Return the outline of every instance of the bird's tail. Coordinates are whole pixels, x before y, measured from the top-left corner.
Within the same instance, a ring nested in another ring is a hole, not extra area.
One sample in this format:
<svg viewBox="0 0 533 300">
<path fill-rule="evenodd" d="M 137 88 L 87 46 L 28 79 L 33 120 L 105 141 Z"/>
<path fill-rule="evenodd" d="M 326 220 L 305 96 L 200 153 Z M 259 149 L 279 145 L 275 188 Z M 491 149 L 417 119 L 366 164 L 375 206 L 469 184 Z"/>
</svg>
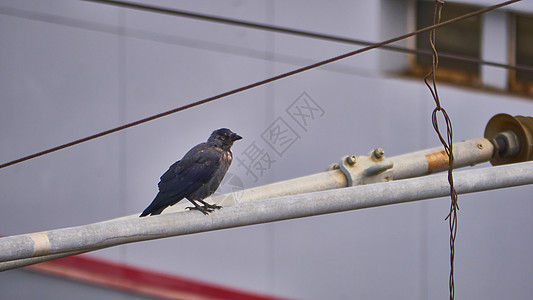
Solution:
<svg viewBox="0 0 533 300">
<path fill-rule="evenodd" d="M 139 217 L 143 217 L 153 214 L 151 211 L 150 207 L 151 208 L 150 206 L 146 208 Z"/>
<path fill-rule="evenodd" d="M 159 198 L 160 198 L 160 194 L 158 192 L 158 194 L 149 206 L 144 210 L 140 216 L 140 217 L 144 217 L 150 215 L 156 215 L 160 214 L 165 207 L 164 205 L 162 209 L 160 206 L 161 202 Z"/>
<path fill-rule="evenodd" d="M 168 195 L 165 195 L 161 193 L 158 193 L 157 195 L 150 205 L 144 210 L 140 216 L 140 217 L 144 217 L 150 215 L 157 215 L 161 214 L 162 211 L 170 205 L 172 205 L 167 199 Z"/>
</svg>

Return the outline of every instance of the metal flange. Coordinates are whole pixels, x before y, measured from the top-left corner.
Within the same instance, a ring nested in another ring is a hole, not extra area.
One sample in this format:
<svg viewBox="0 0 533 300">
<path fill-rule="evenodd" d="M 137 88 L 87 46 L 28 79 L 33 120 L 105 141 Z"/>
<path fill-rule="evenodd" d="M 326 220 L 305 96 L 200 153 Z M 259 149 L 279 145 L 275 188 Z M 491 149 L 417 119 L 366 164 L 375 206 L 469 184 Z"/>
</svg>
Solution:
<svg viewBox="0 0 533 300">
<path fill-rule="evenodd" d="M 337 168 L 341 170 L 346 177 L 347 181 L 347 186 L 352 186 L 380 182 L 384 182 L 392 180 L 392 174 L 391 170 L 393 166 L 393 163 L 385 158 L 384 151 L 381 147 L 371 152 L 369 156 L 356 156 L 354 155 L 342 157 L 341 161 L 337 164 L 330 166 L 330 169 Z"/>
</svg>

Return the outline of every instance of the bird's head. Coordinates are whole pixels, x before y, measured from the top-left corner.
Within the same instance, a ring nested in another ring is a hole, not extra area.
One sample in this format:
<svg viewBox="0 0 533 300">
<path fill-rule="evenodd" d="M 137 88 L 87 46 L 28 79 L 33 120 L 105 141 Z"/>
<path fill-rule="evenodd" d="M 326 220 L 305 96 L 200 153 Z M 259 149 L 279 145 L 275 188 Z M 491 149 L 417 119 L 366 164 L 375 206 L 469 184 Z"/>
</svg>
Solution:
<svg viewBox="0 0 533 300">
<path fill-rule="evenodd" d="M 222 128 L 222 129 L 215 130 L 211 135 L 208 140 L 209 143 L 212 143 L 219 147 L 220 147 L 228 151 L 235 141 L 242 139 L 242 137 L 237 134 L 226 128 Z"/>
</svg>

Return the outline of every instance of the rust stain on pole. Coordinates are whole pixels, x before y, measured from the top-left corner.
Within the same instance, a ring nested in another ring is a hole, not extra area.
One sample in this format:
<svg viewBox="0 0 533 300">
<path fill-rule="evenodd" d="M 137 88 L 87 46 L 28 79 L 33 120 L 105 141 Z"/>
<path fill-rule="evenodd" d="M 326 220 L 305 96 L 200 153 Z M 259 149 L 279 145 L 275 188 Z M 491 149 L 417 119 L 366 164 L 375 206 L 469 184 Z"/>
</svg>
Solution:
<svg viewBox="0 0 533 300">
<path fill-rule="evenodd" d="M 442 151 L 429 154 L 426 155 L 426 159 L 428 164 L 428 171 L 433 171 L 449 167 L 449 158 L 445 151 L 444 150 Z"/>
</svg>

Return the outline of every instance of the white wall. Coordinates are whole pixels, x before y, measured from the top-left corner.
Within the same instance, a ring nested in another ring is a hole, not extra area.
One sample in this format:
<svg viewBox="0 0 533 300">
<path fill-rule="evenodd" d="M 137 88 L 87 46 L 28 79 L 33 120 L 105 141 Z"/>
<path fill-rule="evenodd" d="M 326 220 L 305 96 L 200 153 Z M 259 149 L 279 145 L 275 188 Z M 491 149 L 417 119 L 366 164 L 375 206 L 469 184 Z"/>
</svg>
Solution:
<svg viewBox="0 0 533 300">
<path fill-rule="evenodd" d="M 318 172 L 347 154 L 364 154 L 380 146 L 390 156 L 440 145 L 429 120 L 434 103 L 421 79 L 382 76 L 383 62 L 393 57 L 373 50 L 344 61 L 245 92 L 42 157 L 0 170 L 0 235 L 11 235 L 84 224 L 141 212 L 156 195 L 159 176 L 194 145 L 205 140 L 214 128 L 228 127 L 245 137 L 233 147 L 237 158 L 254 142 L 277 160 L 257 181 L 235 162 L 230 170 L 249 187 Z M 0 4 L 0 161 L 4 162 L 214 95 L 312 62 L 354 50 L 353 46 L 82 2 L 57 0 L 49 2 L 2 0 Z M 444 219 L 448 212 L 449 198 L 440 199 L 139 243 L 95 252 L 96 256 L 232 286 L 301 299 L 434 299 L 448 296 L 448 226 Z M 459 229 L 456 248 L 456 296 L 467 299 L 527 298 L 532 294 L 533 262 L 529 257 L 533 247 L 530 193 L 532 186 L 459 196 Z M 373 41 L 382 40 L 402 31 L 381 17 L 393 15 L 386 1 L 340 1 L 333 4 L 316 1 L 245 2 L 241 1 L 156 1 L 159 5 Z M 456 141 L 482 136 L 486 122 L 496 113 L 531 115 L 533 104 L 529 99 L 439 84 L 440 97 L 453 122 Z M 262 133 L 280 116 L 301 136 L 281 157 L 260 138 Z M 286 109 L 305 91 L 325 111 L 302 129 L 285 113 Z M 7 278 L 19 273 L 0 273 L 0 287 L 5 288 Z"/>
</svg>

